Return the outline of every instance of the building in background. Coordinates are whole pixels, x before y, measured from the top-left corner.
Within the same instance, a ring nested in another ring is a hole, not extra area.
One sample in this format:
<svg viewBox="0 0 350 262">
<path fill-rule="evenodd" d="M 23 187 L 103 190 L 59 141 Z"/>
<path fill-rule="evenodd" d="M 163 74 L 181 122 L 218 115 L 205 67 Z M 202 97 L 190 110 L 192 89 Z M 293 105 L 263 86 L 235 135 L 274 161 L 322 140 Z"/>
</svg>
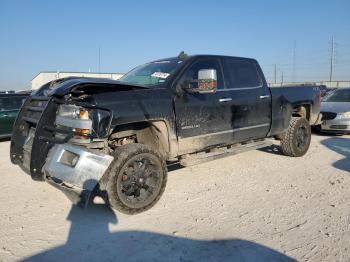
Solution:
<svg viewBox="0 0 350 262">
<path fill-rule="evenodd" d="M 43 85 L 53 80 L 60 79 L 58 78 L 73 77 L 81 77 L 100 78 L 106 78 L 116 80 L 122 77 L 124 75 L 121 73 L 104 73 L 82 72 L 59 72 L 47 71 L 43 71 L 36 75 L 31 81 L 31 88 L 32 90 L 37 89 Z"/>
</svg>

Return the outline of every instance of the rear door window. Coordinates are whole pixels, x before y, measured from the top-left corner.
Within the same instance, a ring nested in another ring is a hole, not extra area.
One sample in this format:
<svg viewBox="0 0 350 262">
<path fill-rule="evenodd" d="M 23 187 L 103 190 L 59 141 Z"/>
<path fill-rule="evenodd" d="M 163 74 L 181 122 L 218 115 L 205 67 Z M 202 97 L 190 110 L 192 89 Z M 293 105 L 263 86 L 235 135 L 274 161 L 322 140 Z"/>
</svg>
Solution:
<svg viewBox="0 0 350 262">
<path fill-rule="evenodd" d="M 262 86 L 262 81 L 257 69 L 255 61 L 246 60 L 231 58 L 223 58 L 224 72 L 226 84 L 228 88 L 250 88 Z"/>
</svg>

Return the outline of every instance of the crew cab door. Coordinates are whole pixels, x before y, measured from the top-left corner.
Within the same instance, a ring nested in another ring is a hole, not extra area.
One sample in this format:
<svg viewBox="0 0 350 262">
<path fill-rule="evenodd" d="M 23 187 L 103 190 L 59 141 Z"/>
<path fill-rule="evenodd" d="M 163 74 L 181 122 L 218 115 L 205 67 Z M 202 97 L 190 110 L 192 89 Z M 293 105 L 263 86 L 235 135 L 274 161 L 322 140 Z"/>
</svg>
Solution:
<svg viewBox="0 0 350 262">
<path fill-rule="evenodd" d="M 232 129 L 234 133 L 234 142 L 240 142 L 256 138 L 264 138 L 268 134 L 271 123 L 271 96 L 270 91 L 263 77 L 262 72 L 258 64 L 255 60 L 229 57 L 224 57 L 222 60 L 224 71 L 224 79 L 228 94 L 227 95 L 232 98 L 231 104 L 232 120 L 231 118 Z"/>
<path fill-rule="evenodd" d="M 193 61 L 189 67 L 184 72 L 177 83 L 177 89 L 181 88 L 187 83 L 188 89 L 180 95 L 177 95 L 174 100 L 177 132 L 179 145 L 179 153 L 182 154 L 194 152 L 217 145 L 226 144 L 232 140 L 231 124 L 232 114 L 230 106 L 230 98 L 224 88 L 224 84 L 222 72 L 222 67 L 219 59 L 214 57 L 200 58 Z M 191 91 L 190 88 L 194 89 L 198 88 L 198 76 L 201 70 L 206 70 L 215 69 L 217 80 L 217 88 L 211 92 L 201 92 Z"/>
</svg>

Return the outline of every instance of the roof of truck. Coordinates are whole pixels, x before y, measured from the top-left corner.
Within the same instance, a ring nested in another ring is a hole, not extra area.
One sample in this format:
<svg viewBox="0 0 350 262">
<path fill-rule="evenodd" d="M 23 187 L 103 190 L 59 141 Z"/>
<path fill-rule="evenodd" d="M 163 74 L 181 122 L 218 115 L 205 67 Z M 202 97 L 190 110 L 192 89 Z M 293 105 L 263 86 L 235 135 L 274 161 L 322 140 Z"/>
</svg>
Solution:
<svg viewBox="0 0 350 262">
<path fill-rule="evenodd" d="M 252 58 L 242 57 L 234 56 L 222 55 L 204 54 L 197 54 L 193 55 L 187 55 L 184 60 L 192 59 L 194 58 L 207 57 L 224 58 L 229 58 L 240 59 L 256 61 L 256 59 Z M 155 60 L 150 62 L 153 62 L 162 61 L 166 60 L 170 60 L 179 59 L 179 57 L 170 57 L 166 58 L 159 59 Z"/>
</svg>

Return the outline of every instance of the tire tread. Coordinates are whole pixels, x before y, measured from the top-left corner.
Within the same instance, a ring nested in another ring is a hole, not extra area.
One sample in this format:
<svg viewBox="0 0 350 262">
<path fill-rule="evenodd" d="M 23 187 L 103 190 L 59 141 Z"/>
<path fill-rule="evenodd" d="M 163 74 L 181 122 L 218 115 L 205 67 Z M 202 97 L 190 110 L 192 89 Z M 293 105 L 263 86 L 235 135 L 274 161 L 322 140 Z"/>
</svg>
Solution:
<svg viewBox="0 0 350 262">
<path fill-rule="evenodd" d="M 297 128 L 300 121 L 307 121 L 306 119 L 299 117 L 292 117 L 289 126 L 287 130 L 282 137 L 280 143 L 282 151 L 286 156 L 297 157 L 301 156 L 305 154 L 308 148 L 309 147 L 307 147 L 305 152 L 300 153 L 295 150 L 293 146 L 295 141 L 296 128 Z M 310 137 L 311 136 L 311 132 L 309 129 L 310 133 Z"/>
<path fill-rule="evenodd" d="M 106 172 L 108 176 L 106 183 L 106 193 L 105 200 L 112 208 L 117 210 L 123 213 L 131 215 L 143 212 L 149 209 L 155 205 L 161 197 L 165 189 L 167 181 L 167 168 L 164 159 L 158 151 L 146 145 L 142 144 L 135 143 L 121 146 L 115 150 L 112 154 L 114 160 Z M 162 171 L 164 175 L 160 191 L 156 198 L 153 201 L 153 202 L 146 206 L 141 208 L 131 208 L 125 205 L 114 192 L 115 183 L 112 181 L 115 181 L 115 176 L 119 175 L 120 170 L 128 160 L 129 158 L 141 153 L 150 153 L 156 156 L 161 161 Z"/>
</svg>

